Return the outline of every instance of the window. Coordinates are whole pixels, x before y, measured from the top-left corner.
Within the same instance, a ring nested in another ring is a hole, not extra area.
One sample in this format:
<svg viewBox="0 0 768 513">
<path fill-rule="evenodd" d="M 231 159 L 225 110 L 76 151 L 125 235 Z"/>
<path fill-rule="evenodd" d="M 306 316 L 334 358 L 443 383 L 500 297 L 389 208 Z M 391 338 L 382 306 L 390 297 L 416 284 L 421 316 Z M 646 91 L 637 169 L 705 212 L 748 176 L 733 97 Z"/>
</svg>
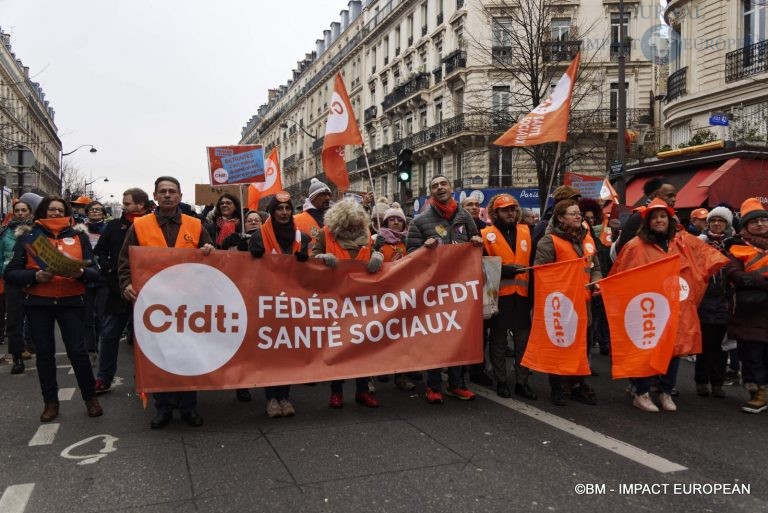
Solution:
<svg viewBox="0 0 768 513">
<path fill-rule="evenodd" d="M 617 126 L 618 112 L 618 96 L 619 92 L 618 83 L 611 83 L 610 86 L 609 113 L 609 120 L 611 126 Z M 626 97 L 629 97 L 629 83 L 625 81 L 625 88 L 624 88 Z"/>
<path fill-rule="evenodd" d="M 743 0 L 742 4 L 744 13 L 743 18 L 744 25 L 743 29 L 744 33 L 744 38 L 743 43 L 745 47 L 766 40 L 766 4 L 764 0 Z"/>
<path fill-rule="evenodd" d="M 493 19 L 492 26 L 493 35 L 492 44 L 493 47 L 511 47 L 512 45 L 511 35 L 512 27 L 512 23 L 510 19 L 502 18 Z"/>
<path fill-rule="evenodd" d="M 454 168 L 455 172 L 454 173 L 456 180 L 463 180 L 463 153 L 459 152 L 459 153 L 454 154 Z"/>
<path fill-rule="evenodd" d="M 422 130 L 426 129 L 428 127 L 427 116 L 427 110 L 425 106 L 424 108 L 420 109 L 419 114 L 419 129 Z"/>
<path fill-rule="evenodd" d="M 413 133 L 413 116 L 410 112 L 406 115 L 405 122 L 405 129 L 406 135 L 409 135 Z"/>
<path fill-rule="evenodd" d="M 442 97 L 436 97 L 434 101 L 434 110 L 435 124 L 442 122 L 443 118 L 443 112 Z"/>
<path fill-rule="evenodd" d="M 513 184 L 513 164 L 512 149 L 508 148 L 492 147 L 490 151 L 489 166 L 489 187 L 511 187 Z"/>
<path fill-rule="evenodd" d="M 464 88 L 458 88 L 453 93 L 453 111 L 455 115 L 463 113 Z"/>
<path fill-rule="evenodd" d="M 443 166 L 442 157 L 438 157 L 434 159 L 433 160 L 432 165 L 433 171 L 433 175 L 431 176 L 435 176 L 443 174 Z"/>
<path fill-rule="evenodd" d="M 427 166 L 426 162 L 419 163 L 419 186 L 426 190 L 427 186 Z M 429 192 L 427 191 L 425 194 Z"/>
<path fill-rule="evenodd" d="M 414 18 L 412 13 L 406 18 L 406 35 L 409 41 L 408 46 L 413 43 L 414 29 Z"/>
<path fill-rule="evenodd" d="M 620 13 L 611 13 L 611 44 L 617 44 L 620 39 L 619 26 L 621 19 Z M 624 17 L 624 35 L 626 36 L 629 32 L 629 27 L 630 13 L 625 10 Z"/>
<path fill-rule="evenodd" d="M 556 18 L 551 20 L 551 37 L 552 41 L 568 41 L 570 37 L 570 28 L 571 20 L 566 18 Z"/>
<path fill-rule="evenodd" d="M 387 175 L 383 175 L 382 177 L 381 175 L 381 191 L 380 193 L 385 196 L 388 194 L 388 177 Z"/>
<path fill-rule="evenodd" d="M 513 121 L 511 118 L 511 95 L 509 86 L 494 86 L 492 92 L 492 121 L 496 130 L 506 130 L 511 125 Z"/>
</svg>

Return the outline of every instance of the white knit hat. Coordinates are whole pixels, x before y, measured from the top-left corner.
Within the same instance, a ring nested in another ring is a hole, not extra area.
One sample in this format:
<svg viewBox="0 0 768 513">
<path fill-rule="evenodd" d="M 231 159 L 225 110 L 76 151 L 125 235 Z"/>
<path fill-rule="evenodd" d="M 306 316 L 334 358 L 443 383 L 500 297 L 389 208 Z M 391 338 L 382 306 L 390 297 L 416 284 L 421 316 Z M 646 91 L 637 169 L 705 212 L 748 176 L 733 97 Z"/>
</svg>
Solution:
<svg viewBox="0 0 768 513">
<path fill-rule="evenodd" d="M 732 228 L 733 214 L 729 208 L 723 206 L 719 206 L 712 209 L 708 214 L 706 219 L 709 224 L 712 218 L 716 217 L 724 219 L 727 222 L 728 228 Z"/>
<path fill-rule="evenodd" d="M 396 217 L 402 220 L 407 225 L 407 220 L 405 214 L 401 208 L 389 208 L 385 213 L 383 219 L 385 221 L 391 217 Z"/>
<path fill-rule="evenodd" d="M 330 188 L 324 183 L 320 181 L 316 178 L 311 178 L 308 194 L 308 197 L 310 201 L 314 199 L 314 197 L 323 192 L 331 194 Z"/>
</svg>

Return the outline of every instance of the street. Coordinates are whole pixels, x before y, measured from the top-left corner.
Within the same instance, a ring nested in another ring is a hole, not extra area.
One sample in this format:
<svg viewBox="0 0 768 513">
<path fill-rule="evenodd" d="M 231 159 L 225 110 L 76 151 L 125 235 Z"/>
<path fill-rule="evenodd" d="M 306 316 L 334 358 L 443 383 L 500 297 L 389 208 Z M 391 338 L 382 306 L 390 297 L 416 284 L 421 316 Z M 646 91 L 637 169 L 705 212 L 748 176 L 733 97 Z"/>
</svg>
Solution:
<svg viewBox="0 0 768 513">
<path fill-rule="evenodd" d="M 0 388 L 4 413 L 1 418 L 0 512 L 253 512 L 421 512 L 678 511 L 749 512 L 768 511 L 768 455 L 766 415 L 747 415 L 738 410 L 747 393 L 737 387 L 726 387 L 727 399 L 695 396 L 692 362 L 680 362 L 678 413 L 645 413 L 633 408 L 626 392 L 627 381 L 610 381 L 608 357 L 593 355 L 593 366 L 601 375 L 590 380 L 598 395 L 598 406 L 573 403 L 558 408 L 549 402 L 546 376 L 534 375 L 533 386 L 540 400 L 527 402 L 498 398 L 493 390 L 472 386 L 482 396 L 469 403 L 447 398 L 442 406 L 428 405 L 423 398 L 423 381 L 413 394 L 395 389 L 393 383 L 376 383 L 381 409 L 366 409 L 354 403 L 352 381 L 345 383 L 346 403 L 342 411 L 328 408 L 328 385 L 294 386 L 290 395 L 298 414 L 292 418 L 268 419 L 262 390 L 254 389 L 252 403 L 237 402 L 234 391 L 204 392 L 199 395 L 199 411 L 206 421 L 202 428 L 191 428 L 177 418 L 163 430 L 151 430 L 152 402 L 145 412 L 132 388 L 133 360 L 130 346 L 121 343 L 118 379 L 111 392 L 98 396 L 105 411 L 104 417 L 88 419 L 65 354 L 58 355 L 61 414 L 53 424 L 40 424 L 38 417 L 43 408 L 33 358 L 23 375 L 11 376 L 8 365 L 0 366 Z"/>
</svg>

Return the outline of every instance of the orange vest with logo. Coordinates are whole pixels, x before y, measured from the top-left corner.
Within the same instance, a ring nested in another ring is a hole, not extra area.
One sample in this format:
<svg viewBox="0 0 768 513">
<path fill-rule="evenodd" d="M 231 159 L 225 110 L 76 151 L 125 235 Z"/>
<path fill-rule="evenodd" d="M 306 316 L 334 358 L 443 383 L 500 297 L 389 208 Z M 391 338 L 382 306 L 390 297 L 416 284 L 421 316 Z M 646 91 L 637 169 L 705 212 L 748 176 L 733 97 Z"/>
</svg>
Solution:
<svg viewBox="0 0 768 513">
<path fill-rule="evenodd" d="M 167 243 L 159 224 L 156 215 L 145 215 L 135 219 L 133 225 L 140 246 L 157 247 L 168 247 Z M 202 228 L 202 224 L 200 220 L 196 218 L 182 214 L 181 217 L 181 224 L 177 238 L 173 247 L 178 248 L 198 248 Z"/>
<path fill-rule="evenodd" d="M 502 258 L 502 265 L 508 265 L 515 264 L 522 267 L 528 267 L 530 260 L 531 237 L 529 227 L 523 224 L 517 224 L 516 247 L 513 252 L 502 232 L 496 227 L 492 225 L 481 230 L 486 253 L 490 256 L 498 256 Z M 511 279 L 502 279 L 498 295 L 503 296 L 517 294 L 523 297 L 528 297 L 528 271 L 517 275 Z"/>
<path fill-rule="evenodd" d="M 391 262 L 402 259 L 406 253 L 406 247 L 404 242 L 400 241 L 394 244 L 385 244 L 381 247 L 379 251 L 383 254 L 384 258 L 384 262 Z"/>
<path fill-rule="evenodd" d="M 759 249 L 751 245 L 735 245 L 730 248 L 730 253 L 739 260 L 744 263 L 745 271 L 750 272 L 757 272 L 765 276 L 768 276 L 768 252 L 759 250 Z"/>
<path fill-rule="evenodd" d="M 276 238 L 271 218 L 266 222 L 261 229 L 262 242 L 263 242 L 265 253 L 276 254 L 283 254 L 283 251 Z M 298 253 L 301 249 L 301 231 L 295 230 L 298 232 L 293 242 L 292 251 L 293 254 Z"/>
<path fill-rule="evenodd" d="M 315 241 L 320 230 L 320 226 L 308 212 L 302 212 L 294 216 L 294 222 L 297 229 L 311 237 L 310 248 L 314 245 Z"/>
<path fill-rule="evenodd" d="M 30 286 L 25 289 L 29 294 L 37 296 L 57 298 L 76 296 L 85 294 L 85 284 L 78 280 L 55 275 L 49 282 L 39 283 Z M 83 256 L 81 240 L 77 233 L 73 233 L 71 236 L 59 238 L 47 237 L 50 243 L 62 253 L 76 260 L 82 260 Z M 40 268 L 33 258 L 28 253 L 27 258 L 26 269 L 32 269 L 39 270 Z"/>
<path fill-rule="evenodd" d="M 326 252 L 334 255 L 338 259 L 352 260 L 352 258 L 348 250 L 347 250 L 338 244 L 328 228 L 324 226 L 323 230 L 325 239 L 325 246 Z M 371 257 L 371 243 L 369 238 L 367 245 L 360 248 L 354 260 L 363 261 L 369 261 Z"/>
</svg>

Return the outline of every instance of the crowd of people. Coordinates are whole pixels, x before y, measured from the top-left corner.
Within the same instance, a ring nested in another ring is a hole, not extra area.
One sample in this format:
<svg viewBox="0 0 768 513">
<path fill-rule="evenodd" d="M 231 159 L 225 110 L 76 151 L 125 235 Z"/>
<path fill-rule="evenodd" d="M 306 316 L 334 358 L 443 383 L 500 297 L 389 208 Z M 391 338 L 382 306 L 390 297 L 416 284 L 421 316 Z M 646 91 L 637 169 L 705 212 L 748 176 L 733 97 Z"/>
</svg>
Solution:
<svg viewBox="0 0 768 513">
<path fill-rule="evenodd" d="M 589 283 L 587 350 L 595 346 L 601 355 L 611 356 L 611 341 L 599 279 L 677 254 L 693 282 L 690 286 L 699 309 L 684 314 L 666 374 L 658 376 L 638 376 L 629 381 L 633 405 L 646 412 L 675 411 L 680 357 L 694 357 L 697 395 L 725 398 L 724 386 L 741 381 L 749 396 L 740 409 L 751 414 L 768 410 L 768 212 L 757 198 L 745 200 L 738 212 L 729 205 L 693 210 L 686 229 L 675 209 L 676 188 L 658 177 L 645 182 L 646 205 L 636 209 L 623 223 L 609 217 L 601 203 L 585 197 L 574 187 L 562 185 L 553 192 L 553 202 L 540 218 L 506 192 L 489 199 L 483 218 L 479 200 L 472 195 L 457 203 L 449 179 L 439 174 L 429 181 L 430 198 L 424 209 L 410 220 L 398 204 L 367 194 L 360 203 L 350 199 L 331 203 L 331 188 L 314 178 L 299 214 L 290 193 L 283 191 L 269 197 L 265 211 L 245 211 L 236 196 L 225 193 L 199 215 L 182 202 L 181 184 L 175 177 L 161 176 L 154 182 L 153 201 L 143 189 L 133 188 L 124 191 L 121 217 L 107 220 L 104 205 L 81 196 L 73 201 L 27 193 L 16 200 L 0 234 L 3 263 L 3 317 L 12 375 L 25 372 L 25 360 L 34 356 L 44 404 L 40 422 L 50 422 L 59 415 L 54 328 L 57 323 L 89 417 L 104 413 L 96 395 L 110 391 L 117 371 L 119 342 L 131 329 L 132 302 L 138 297 L 131 280 L 130 246 L 196 248 L 207 256 L 218 250 L 250 252 L 254 259 L 273 252 L 305 261 L 315 257 L 331 268 L 341 259 L 363 261 L 369 273 L 377 273 L 385 263 L 408 258 L 414 251 L 430 251 L 442 244 L 470 244 L 485 255 L 502 258 L 498 313 L 485 322 L 480 343 L 486 347 L 487 362 L 445 369 L 449 383 L 442 383 L 442 369 L 426 369 L 425 398 L 430 404 L 442 404 L 446 396 L 466 401 L 476 398 L 464 380 L 495 388 L 499 397 L 538 400 L 529 369 L 522 365 L 531 331 L 535 266 L 582 258 Z M 160 429 L 172 421 L 174 409 L 189 426 L 202 426 L 195 391 L 154 393 L 153 429 Z M 572 401 L 596 406 L 597 395 L 584 376 L 548 375 L 550 402 L 561 407 Z M 31 240 L 42 236 L 63 254 L 83 263 L 82 268 L 64 273 L 48 271 L 28 248 Z M 291 385 L 265 387 L 266 413 L 270 418 L 296 415 L 290 399 Z M 380 407 L 372 377 L 355 378 L 354 402 L 369 408 Z M 420 372 L 394 374 L 394 384 L 409 392 L 424 378 Z M 344 381 L 331 381 L 328 405 L 336 410 L 344 406 Z M 235 394 L 239 401 L 252 401 L 249 389 L 239 389 Z M 507 357 L 514 357 L 513 374 L 508 368 Z M 391 376 L 378 376 L 380 382 L 388 382 Z M 658 407 L 650 394 L 658 392 Z"/>
</svg>

